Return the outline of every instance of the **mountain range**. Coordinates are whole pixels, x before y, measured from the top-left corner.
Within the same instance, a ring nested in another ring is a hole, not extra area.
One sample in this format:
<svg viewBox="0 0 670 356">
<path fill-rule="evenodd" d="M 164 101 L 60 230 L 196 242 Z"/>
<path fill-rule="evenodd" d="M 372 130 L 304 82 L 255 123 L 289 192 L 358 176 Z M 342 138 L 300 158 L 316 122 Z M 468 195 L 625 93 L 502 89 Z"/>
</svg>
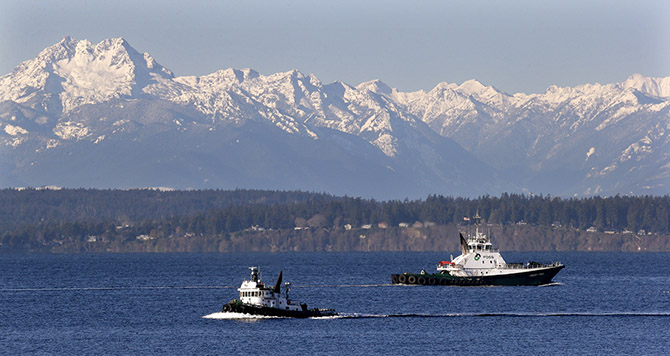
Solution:
<svg viewBox="0 0 670 356">
<path fill-rule="evenodd" d="M 652 78 L 634 74 L 621 83 L 563 87 L 551 86 L 542 94 L 510 94 L 472 79 L 459 85 L 442 82 L 430 91 L 401 92 L 376 79 L 353 86 L 340 82 L 324 84 L 314 75 L 294 71 L 263 75 L 251 69 L 227 69 L 203 76 L 177 76 L 147 53 L 139 53 L 123 37 L 95 43 L 66 37 L 0 78 L 0 187 L 49 186 L 105 188 L 167 187 L 179 189 L 227 189 L 242 188 L 303 190 L 386 199 L 419 198 L 431 194 L 466 196 L 520 192 L 570 196 L 670 193 L 670 77 Z"/>
</svg>

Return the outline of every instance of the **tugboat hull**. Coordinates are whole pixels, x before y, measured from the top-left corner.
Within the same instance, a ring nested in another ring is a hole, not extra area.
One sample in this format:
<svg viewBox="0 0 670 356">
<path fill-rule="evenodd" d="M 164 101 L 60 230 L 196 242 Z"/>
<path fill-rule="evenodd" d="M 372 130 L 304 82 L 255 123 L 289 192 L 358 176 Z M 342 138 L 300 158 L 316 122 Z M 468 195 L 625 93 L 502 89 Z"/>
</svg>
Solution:
<svg viewBox="0 0 670 356">
<path fill-rule="evenodd" d="M 323 316 L 335 316 L 338 314 L 332 309 L 308 309 L 304 306 L 302 310 L 285 310 L 276 308 L 246 304 L 238 301 L 231 301 L 223 306 L 222 312 L 231 312 L 263 316 L 287 317 L 296 318 L 325 317 Z"/>
<path fill-rule="evenodd" d="M 452 276 L 448 273 L 424 274 L 391 274 L 391 280 L 393 284 L 422 285 L 440 285 L 447 286 L 451 285 L 462 286 L 537 286 L 551 283 L 553 277 L 565 266 L 561 265 L 535 269 L 515 273 L 483 276 L 459 277 Z"/>
</svg>

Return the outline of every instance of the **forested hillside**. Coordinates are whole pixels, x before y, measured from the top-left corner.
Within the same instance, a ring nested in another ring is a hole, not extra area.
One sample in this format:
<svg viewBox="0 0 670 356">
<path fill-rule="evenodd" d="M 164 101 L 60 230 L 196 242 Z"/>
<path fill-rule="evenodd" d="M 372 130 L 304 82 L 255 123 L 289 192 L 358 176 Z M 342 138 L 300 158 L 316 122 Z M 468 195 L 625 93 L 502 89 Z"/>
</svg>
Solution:
<svg viewBox="0 0 670 356">
<path fill-rule="evenodd" d="M 314 193 L 247 190 L 223 191 L 91 190 L 68 190 L 0 189 L 0 250 L 5 251 L 218 251 L 241 250 L 367 250 L 444 249 L 451 245 L 444 237 L 468 228 L 469 218 L 479 212 L 486 227 L 494 232 L 502 248 L 523 249 L 529 248 L 545 250 L 603 249 L 593 236 L 607 236 L 607 250 L 664 250 L 669 233 L 670 197 L 634 197 L 624 196 L 572 199 L 506 194 L 499 197 L 484 196 L 476 199 L 430 196 L 423 200 L 379 201 Z M 407 242 L 418 236 L 424 243 Z"/>
</svg>

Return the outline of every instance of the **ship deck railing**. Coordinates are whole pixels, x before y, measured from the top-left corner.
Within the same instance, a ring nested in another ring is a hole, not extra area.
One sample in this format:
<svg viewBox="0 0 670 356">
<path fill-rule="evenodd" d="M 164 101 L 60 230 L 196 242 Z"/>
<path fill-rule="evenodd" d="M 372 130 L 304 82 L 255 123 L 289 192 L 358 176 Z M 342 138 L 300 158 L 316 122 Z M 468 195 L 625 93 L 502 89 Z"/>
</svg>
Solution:
<svg viewBox="0 0 670 356">
<path fill-rule="evenodd" d="M 470 252 L 484 251 L 485 252 L 500 252 L 500 250 L 496 248 L 492 248 L 487 250 L 483 249 L 469 248 Z"/>
<path fill-rule="evenodd" d="M 536 262 L 530 262 L 526 263 L 509 263 L 503 268 L 506 269 L 531 269 L 545 267 L 556 267 L 561 265 L 561 263 L 560 262 L 556 262 L 549 264 L 544 264 Z"/>
</svg>

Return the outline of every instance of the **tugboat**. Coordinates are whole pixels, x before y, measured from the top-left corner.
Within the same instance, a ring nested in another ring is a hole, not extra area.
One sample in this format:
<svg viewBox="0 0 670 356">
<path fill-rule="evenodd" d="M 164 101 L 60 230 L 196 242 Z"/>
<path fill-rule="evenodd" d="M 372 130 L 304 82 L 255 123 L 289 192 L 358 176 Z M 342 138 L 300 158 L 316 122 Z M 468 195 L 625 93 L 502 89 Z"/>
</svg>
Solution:
<svg viewBox="0 0 670 356">
<path fill-rule="evenodd" d="M 240 297 L 224 305 L 221 312 L 231 312 L 248 314 L 252 315 L 269 316 L 302 318 L 332 316 L 338 315 L 334 309 L 308 309 L 306 304 L 295 304 L 289 297 L 290 287 L 290 283 L 285 283 L 283 296 L 280 289 L 282 280 L 282 273 L 281 271 L 274 287 L 267 286 L 260 281 L 260 272 L 258 267 L 248 267 L 251 271 L 251 276 L 250 280 L 244 280 L 238 289 Z"/>
<path fill-rule="evenodd" d="M 440 261 L 437 265 L 437 273 L 427 275 L 424 269 L 418 274 L 391 274 L 392 284 L 446 285 L 471 286 L 515 286 L 528 285 L 533 286 L 549 284 L 557 273 L 565 266 L 559 262 L 548 264 L 541 264 L 536 262 L 518 263 L 506 263 L 498 250 L 493 248 L 489 238 L 478 230 L 480 215 L 476 213 L 475 218 L 475 234 L 464 238 L 463 234 L 459 232 L 462 251 L 461 255 L 448 261 Z"/>
</svg>

